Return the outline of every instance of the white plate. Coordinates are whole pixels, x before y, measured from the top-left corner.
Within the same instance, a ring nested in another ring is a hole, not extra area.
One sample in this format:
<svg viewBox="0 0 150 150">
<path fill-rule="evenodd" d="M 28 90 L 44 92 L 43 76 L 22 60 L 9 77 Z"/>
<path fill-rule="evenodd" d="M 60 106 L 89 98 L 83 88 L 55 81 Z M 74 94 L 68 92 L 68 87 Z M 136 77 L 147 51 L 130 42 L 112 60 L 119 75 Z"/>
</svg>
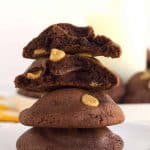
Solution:
<svg viewBox="0 0 150 150">
<path fill-rule="evenodd" d="M 150 150 L 150 126 L 146 125 L 139 124 L 135 123 L 125 123 L 123 124 L 115 126 L 111 127 L 110 127 L 113 132 L 119 135 L 123 138 L 125 144 L 124 149 L 125 150 Z M 15 145 L 17 139 L 22 133 L 26 131 L 29 127 L 26 127 L 20 124 L 11 124 L 1 123 L 0 126 L 0 150 L 16 150 Z"/>
</svg>

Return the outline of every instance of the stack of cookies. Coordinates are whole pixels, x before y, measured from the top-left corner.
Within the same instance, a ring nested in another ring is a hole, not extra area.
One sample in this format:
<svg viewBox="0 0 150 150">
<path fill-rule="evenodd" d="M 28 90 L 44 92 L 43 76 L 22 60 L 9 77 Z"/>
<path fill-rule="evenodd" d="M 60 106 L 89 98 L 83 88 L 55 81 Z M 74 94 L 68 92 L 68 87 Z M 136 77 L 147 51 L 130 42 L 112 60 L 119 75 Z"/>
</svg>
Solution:
<svg viewBox="0 0 150 150">
<path fill-rule="evenodd" d="M 16 77 L 15 81 L 16 87 L 27 92 L 41 93 L 41 98 L 31 107 L 20 113 L 20 122 L 25 125 L 34 126 L 20 137 L 17 142 L 17 149 L 20 150 L 93 150 L 99 150 L 103 149 L 108 150 L 121 150 L 123 147 L 123 141 L 119 136 L 112 133 L 106 126 L 118 124 L 124 121 L 124 116 L 118 105 L 104 92 L 117 85 L 118 81 L 117 76 L 101 64 L 94 56 L 119 57 L 121 52 L 120 47 L 108 38 L 104 36 L 95 35 L 93 29 L 90 27 L 77 27 L 70 24 L 61 23 L 50 26 L 39 35 L 39 36 L 35 38 L 24 48 L 23 55 L 26 58 L 36 59 L 28 69 L 23 74 Z"/>
</svg>

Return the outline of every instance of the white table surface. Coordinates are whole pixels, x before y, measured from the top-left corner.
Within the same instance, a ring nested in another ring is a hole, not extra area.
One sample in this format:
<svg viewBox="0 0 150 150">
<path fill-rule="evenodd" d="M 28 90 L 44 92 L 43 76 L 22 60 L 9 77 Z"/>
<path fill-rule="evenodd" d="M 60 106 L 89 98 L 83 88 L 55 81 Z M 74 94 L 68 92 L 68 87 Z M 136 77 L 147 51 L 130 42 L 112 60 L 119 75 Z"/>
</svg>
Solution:
<svg viewBox="0 0 150 150">
<path fill-rule="evenodd" d="M 143 123 L 149 123 L 150 126 L 150 104 L 121 104 L 120 106 L 122 109 L 125 115 L 126 121 L 127 122 L 132 122 L 141 121 Z"/>
</svg>

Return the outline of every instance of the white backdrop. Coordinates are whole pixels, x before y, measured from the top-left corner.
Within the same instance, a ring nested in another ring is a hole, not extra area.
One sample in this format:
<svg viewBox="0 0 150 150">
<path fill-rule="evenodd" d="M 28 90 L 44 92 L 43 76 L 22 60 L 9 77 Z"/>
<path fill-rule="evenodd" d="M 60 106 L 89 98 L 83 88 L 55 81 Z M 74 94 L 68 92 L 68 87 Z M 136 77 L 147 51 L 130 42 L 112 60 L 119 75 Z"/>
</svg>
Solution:
<svg viewBox="0 0 150 150">
<path fill-rule="evenodd" d="M 22 58 L 22 49 L 29 41 L 46 27 L 53 23 L 60 22 L 69 22 L 74 23 L 78 25 L 85 25 L 86 21 L 84 17 L 85 16 L 94 10 L 96 11 L 99 9 L 105 9 L 104 5 L 110 1 L 108 0 L 96 0 L 92 1 L 82 0 L 23 0 L 0 0 L 0 58 L 0 90 L 8 89 L 14 86 L 13 83 L 14 77 L 18 74 L 23 72 L 28 66 L 32 60 Z M 147 2 L 146 6 L 147 14 L 150 7 L 149 1 L 144 1 Z M 119 3 L 123 0 L 113 0 Z"/>
</svg>

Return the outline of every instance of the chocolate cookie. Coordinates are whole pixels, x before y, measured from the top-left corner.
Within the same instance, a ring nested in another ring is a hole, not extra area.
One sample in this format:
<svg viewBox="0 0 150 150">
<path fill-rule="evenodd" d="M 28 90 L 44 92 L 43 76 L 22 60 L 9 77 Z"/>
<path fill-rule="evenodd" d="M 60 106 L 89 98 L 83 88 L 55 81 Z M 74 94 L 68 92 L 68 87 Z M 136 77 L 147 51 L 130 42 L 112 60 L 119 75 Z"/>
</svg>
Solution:
<svg viewBox="0 0 150 150">
<path fill-rule="evenodd" d="M 123 99 L 124 103 L 150 103 L 150 70 L 148 70 L 144 72 L 140 72 L 136 74 L 132 77 L 131 78 L 128 82 L 126 88 L 126 93 L 124 98 Z"/>
<path fill-rule="evenodd" d="M 21 112 L 20 117 L 20 122 L 24 124 L 25 125 L 37 127 L 68 128 L 97 128 L 111 125 L 116 124 L 118 124 L 124 121 L 124 117 L 123 113 L 120 108 L 116 104 L 109 96 L 99 92 L 89 92 L 85 90 L 72 88 L 67 88 L 69 89 L 61 89 L 54 91 L 53 91 L 39 99 L 32 107 Z"/>
<path fill-rule="evenodd" d="M 106 91 L 107 94 L 110 95 L 113 100 L 117 103 L 123 102 L 122 101 L 122 99 L 125 93 L 125 87 L 123 82 L 121 78 L 119 76 L 118 80 L 119 78 L 118 82 L 117 86 L 116 86 L 111 89 Z"/>
<path fill-rule="evenodd" d="M 97 36 L 95 35 L 92 27 L 78 27 L 71 24 L 63 23 L 58 23 L 60 24 L 56 24 L 52 25 L 45 30 L 41 33 L 24 47 L 23 52 L 23 56 L 26 58 L 30 58 L 49 57 L 52 48 L 56 48 L 64 50 L 67 54 L 87 53 L 92 55 L 95 56 L 105 56 L 114 58 L 115 57 L 119 57 L 121 53 L 120 47 L 115 43 L 108 38 L 104 36 Z"/>
<path fill-rule="evenodd" d="M 119 76 L 118 80 L 119 78 L 118 82 L 117 86 L 116 86 L 109 90 L 106 90 L 105 93 L 106 93 L 117 103 L 123 102 L 122 101 L 122 99 L 125 93 L 125 87 L 123 82 L 121 78 Z M 29 97 L 40 98 L 46 93 L 44 92 L 38 92 L 29 90 L 19 89 L 18 92 L 19 94 Z M 97 92 L 101 92 L 101 90 L 97 90 Z"/>
<path fill-rule="evenodd" d="M 103 150 L 122 150 L 123 148 L 123 142 L 121 138 L 113 133 L 107 128 L 105 127 L 106 128 L 94 129 L 62 129 L 42 128 L 32 128 L 26 132 L 18 139 L 16 147 L 17 147 L 17 150 Z"/>
<path fill-rule="evenodd" d="M 31 90 L 18 89 L 18 92 L 17 90 L 18 94 L 20 94 L 24 96 L 36 98 L 38 98 L 42 97 L 45 93 L 43 92 L 29 91 Z"/>
<path fill-rule="evenodd" d="M 24 74 L 18 76 L 15 80 L 15 84 L 17 88 L 25 89 L 27 90 L 43 92 L 50 91 L 50 90 L 62 87 L 77 87 L 87 89 L 99 89 L 103 90 L 109 89 L 117 84 L 118 80 L 118 78 L 110 71 L 102 65 L 99 61 L 94 58 L 82 56 L 69 55 L 65 55 L 61 60 L 57 61 L 53 61 L 53 59 L 50 59 L 42 58 L 35 61 L 33 63 L 29 68 Z"/>
<path fill-rule="evenodd" d="M 148 49 L 147 52 L 147 69 L 150 69 L 150 49 Z"/>
</svg>

